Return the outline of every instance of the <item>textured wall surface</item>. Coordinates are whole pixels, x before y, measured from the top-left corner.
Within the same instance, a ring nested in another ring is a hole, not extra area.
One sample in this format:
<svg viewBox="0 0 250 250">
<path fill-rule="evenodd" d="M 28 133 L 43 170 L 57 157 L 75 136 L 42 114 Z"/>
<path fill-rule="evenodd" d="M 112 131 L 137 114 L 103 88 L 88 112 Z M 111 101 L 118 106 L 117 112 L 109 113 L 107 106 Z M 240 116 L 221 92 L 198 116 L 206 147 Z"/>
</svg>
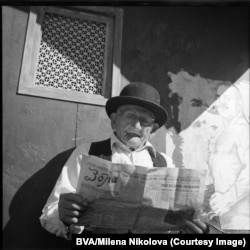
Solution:
<svg viewBox="0 0 250 250">
<path fill-rule="evenodd" d="M 75 145 L 73 139 L 75 135 L 76 121 L 76 104 L 69 103 L 27 96 L 17 95 L 17 90 L 26 29 L 28 15 L 27 8 L 21 9 L 9 7 L 4 7 L 3 10 L 3 104 L 3 163 L 3 184 L 4 192 L 4 223 L 7 219 L 7 209 L 10 201 L 14 194 L 23 183 L 33 174 L 45 165 L 46 162 L 59 152 Z"/>
<path fill-rule="evenodd" d="M 204 78 L 222 81 L 228 81 L 235 82 L 249 67 L 249 8 L 205 7 L 158 7 L 145 7 L 128 7 L 124 8 L 123 46 L 122 55 L 122 72 L 129 81 L 145 81 L 157 87 L 160 92 L 163 104 L 169 112 L 171 116 L 167 124 L 167 128 L 174 126 L 179 132 L 182 126 L 178 120 L 178 115 L 179 95 L 169 96 L 170 90 L 168 85 L 171 81 L 168 72 L 176 74 L 183 69 L 191 75 L 198 74 Z"/>
<path fill-rule="evenodd" d="M 3 105 L 3 113 L 4 117 L 3 122 L 3 184 L 4 202 L 3 200 L 4 224 L 8 221 L 8 208 L 11 200 L 16 192 L 26 180 L 43 167 L 51 159 L 57 154 L 78 144 L 77 136 L 89 141 L 93 138 L 106 138 L 109 125 L 109 121 L 103 107 L 92 106 L 43 98 L 22 95 L 18 95 L 17 91 L 23 51 L 29 7 L 3 7 Z"/>
</svg>

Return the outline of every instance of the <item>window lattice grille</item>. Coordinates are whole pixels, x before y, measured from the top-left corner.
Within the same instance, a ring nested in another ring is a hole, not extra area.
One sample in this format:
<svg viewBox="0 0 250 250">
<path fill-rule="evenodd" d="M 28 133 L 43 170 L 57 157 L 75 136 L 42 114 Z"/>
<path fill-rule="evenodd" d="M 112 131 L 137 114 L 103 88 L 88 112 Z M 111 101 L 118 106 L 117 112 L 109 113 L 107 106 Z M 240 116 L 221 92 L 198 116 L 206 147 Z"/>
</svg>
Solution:
<svg viewBox="0 0 250 250">
<path fill-rule="evenodd" d="M 35 84 L 46 87 L 82 92 L 93 94 L 102 94 L 102 88 L 104 68 L 105 47 L 106 37 L 106 24 L 99 22 L 68 17 L 60 15 L 48 13 L 45 13 L 42 28 L 42 37 L 39 52 L 38 64 L 37 68 Z"/>
</svg>

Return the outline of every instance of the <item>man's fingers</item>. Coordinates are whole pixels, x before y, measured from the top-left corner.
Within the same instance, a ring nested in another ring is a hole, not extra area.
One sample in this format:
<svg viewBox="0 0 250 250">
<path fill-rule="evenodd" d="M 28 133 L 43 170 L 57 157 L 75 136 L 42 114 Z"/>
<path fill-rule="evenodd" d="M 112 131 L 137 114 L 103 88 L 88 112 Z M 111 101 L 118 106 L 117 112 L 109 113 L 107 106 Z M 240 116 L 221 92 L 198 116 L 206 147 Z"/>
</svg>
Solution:
<svg viewBox="0 0 250 250">
<path fill-rule="evenodd" d="M 199 220 L 195 220 L 195 218 L 192 222 L 200 228 L 203 232 L 207 230 L 207 225 Z"/>
<path fill-rule="evenodd" d="M 73 211 L 72 214 L 73 216 L 80 217 L 84 214 L 83 213 L 78 211 Z"/>
<path fill-rule="evenodd" d="M 184 229 L 186 233 L 191 234 L 207 234 L 209 233 L 209 229 L 208 225 L 200 221 L 200 220 L 195 219 L 191 221 L 186 221 L 185 224 L 185 229 Z"/>
<path fill-rule="evenodd" d="M 59 216 L 61 221 L 62 220 L 65 224 L 76 224 L 80 221 L 79 220 L 83 215 L 83 213 L 75 210 L 72 210 L 74 211 L 65 209 L 62 211 L 61 212 Z"/>
<path fill-rule="evenodd" d="M 59 207 L 63 208 L 64 209 L 75 210 L 84 211 L 86 208 L 88 204 L 88 203 L 81 198 L 79 198 L 79 196 L 75 194 L 71 194 L 67 195 L 61 195 L 60 198 L 59 203 Z M 72 200 L 72 197 L 76 197 L 74 198 Z"/>
<path fill-rule="evenodd" d="M 186 222 L 185 220 L 185 229 L 186 231 L 191 232 L 195 234 L 203 234 L 203 230 L 197 226 L 197 225 L 192 222 L 187 220 Z"/>
<path fill-rule="evenodd" d="M 59 201 L 59 206 L 63 208 L 63 209 L 74 210 L 81 210 L 81 206 L 75 203 L 70 202 L 66 201 Z"/>
<path fill-rule="evenodd" d="M 76 217 L 80 217 L 84 214 L 82 212 L 75 210 L 64 209 L 62 212 L 63 217 L 64 216 Z"/>
<path fill-rule="evenodd" d="M 188 228 L 184 228 L 186 229 L 183 229 L 182 234 L 193 234 L 195 233 Z"/>
<path fill-rule="evenodd" d="M 64 216 L 62 221 L 67 225 L 76 224 L 78 223 L 79 219 L 75 217 L 65 216 Z"/>
<path fill-rule="evenodd" d="M 72 203 L 70 208 L 75 210 L 84 211 L 85 209 L 86 208 L 82 206 L 75 203 Z"/>
<path fill-rule="evenodd" d="M 87 204 L 86 198 L 85 200 L 80 194 L 71 193 L 67 193 L 65 194 L 61 194 L 60 196 L 60 200 L 63 201 L 71 202 L 76 203 L 80 205 L 86 206 Z"/>
<path fill-rule="evenodd" d="M 59 216 L 60 220 L 61 220 L 66 224 L 75 224 L 79 223 L 79 219 L 83 216 L 83 214 L 86 209 L 88 204 L 87 202 L 81 195 L 73 193 L 68 193 L 64 194 L 61 194 L 60 197 L 58 206 Z"/>
</svg>

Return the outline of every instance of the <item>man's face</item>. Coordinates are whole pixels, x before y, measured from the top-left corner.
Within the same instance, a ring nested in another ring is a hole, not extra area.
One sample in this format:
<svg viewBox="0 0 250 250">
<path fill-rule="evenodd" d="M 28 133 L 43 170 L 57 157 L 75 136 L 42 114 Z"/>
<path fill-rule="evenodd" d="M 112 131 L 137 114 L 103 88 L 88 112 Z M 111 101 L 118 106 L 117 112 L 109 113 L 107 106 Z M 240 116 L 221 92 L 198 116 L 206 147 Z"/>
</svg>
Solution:
<svg viewBox="0 0 250 250">
<path fill-rule="evenodd" d="M 131 149 L 136 149 L 140 147 L 149 139 L 154 123 L 155 118 L 153 114 L 148 110 L 138 106 L 134 105 L 123 105 L 118 108 L 116 113 L 111 114 L 111 124 L 113 129 L 117 136 L 125 145 Z"/>
<path fill-rule="evenodd" d="M 237 91 L 234 87 L 229 87 L 231 88 L 225 89 L 228 88 L 224 86 L 220 86 L 217 91 L 217 96 L 219 96 L 219 98 L 217 101 L 217 108 L 218 112 L 222 117 L 227 118 L 232 118 L 236 116 L 238 114 L 240 106 L 240 97 Z"/>
</svg>

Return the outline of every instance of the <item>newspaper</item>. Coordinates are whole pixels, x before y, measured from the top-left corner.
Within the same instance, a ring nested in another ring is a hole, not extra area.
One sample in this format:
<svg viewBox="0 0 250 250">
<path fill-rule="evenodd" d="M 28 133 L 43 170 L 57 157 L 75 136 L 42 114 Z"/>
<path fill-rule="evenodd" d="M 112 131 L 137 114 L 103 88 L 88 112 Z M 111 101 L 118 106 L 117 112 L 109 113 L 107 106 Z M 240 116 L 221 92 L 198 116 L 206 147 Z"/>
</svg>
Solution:
<svg viewBox="0 0 250 250">
<path fill-rule="evenodd" d="M 94 156 L 82 155 L 82 166 L 80 171 L 80 175 L 77 187 L 77 191 L 90 203 L 84 215 L 82 223 L 87 227 L 100 228 L 124 229 L 133 230 L 143 233 L 151 233 L 163 230 L 169 230 L 178 229 L 186 219 L 192 218 L 198 210 L 202 208 L 204 197 L 206 171 L 200 171 L 188 169 L 154 167 L 156 168 L 147 168 L 142 166 L 121 164 L 116 164 L 111 162 Z"/>
</svg>

